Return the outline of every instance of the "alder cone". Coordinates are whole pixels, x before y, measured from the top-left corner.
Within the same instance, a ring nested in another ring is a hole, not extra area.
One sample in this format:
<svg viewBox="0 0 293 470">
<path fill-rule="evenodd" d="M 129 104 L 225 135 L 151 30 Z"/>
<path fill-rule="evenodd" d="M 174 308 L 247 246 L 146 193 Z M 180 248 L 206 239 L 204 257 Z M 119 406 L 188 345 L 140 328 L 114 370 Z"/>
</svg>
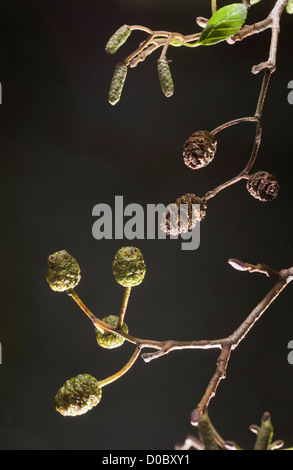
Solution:
<svg viewBox="0 0 293 470">
<path fill-rule="evenodd" d="M 51 289 L 55 291 L 63 292 L 74 288 L 79 282 L 81 278 L 81 274 L 79 265 L 77 261 L 65 250 L 61 250 L 49 256 L 47 260 L 48 267 L 47 272 L 47 281 Z"/>
<path fill-rule="evenodd" d="M 124 338 L 117 334 L 111 332 L 102 328 L 96 328 L 96 337 L 98 345 L 106 349 L 113 349 L 121 346 L 125 342 Z M 104 318 L 101 320 L 114 328 L 117 328 L 119 320 L 119 317 L 112 315 L 109 316 Z M 121 327 L 124 332 L 128 334 L 128 329 L 127 325 L 123 322 Z"/>
<path fill-rule="evenodd" d="M 260 171 L 251 175 L 247 182 L 246 186 L 249 193 L 255 198 L 263 202 L 268 202 L 274 200 L 278 196 L 279 192 L 279 185 L 277 181 L 274 176 L 264 171 Z"/>
<path fill-rule="evenodd" d="M 66 382 L 59 390 L 55 398 L 55 402 L 57 411 L 64 416 L 76 416 L 84 414 L 93 408 L 100 402 L 102 395 L 102 390 L 99 386 L 98 380 L 88 374 L 81 374 L 66 381 Z"/>
<path fill-rule="evenodd" d="M 212 134 L 207 131 L 196 131 L 185 143 L 183 149 L 183 154 L 184 162 L 189 168 L 193 170 L 202 168 L 207 166 L 214 158 L 217 148 L 217 140 Z"/>
<path fill-rule="evenodd" d="M 175 203 L 168 206 L 168 210 L 163 214 L 161 222 L 161 229 L 169 235 L 178 235 L 193 230 L 197 222 L 203 220 L 206 215 L 206 209 L 207 207 L 203 199 L 193 194 L 188 193 L 176 199 Z"/>
<path fill-rule="evenodd" d="M 124 287 L 131 287 L 139 285 L 143 280 L 145 276 L 146 272 L 146 268 L 143 256 L 141 252 L 138 248 L 130 246 L 131 247 L 122 247 L 115 255 L 114 260 L 112 264 L 112 270 L 116 281 Z"/>
</svg>

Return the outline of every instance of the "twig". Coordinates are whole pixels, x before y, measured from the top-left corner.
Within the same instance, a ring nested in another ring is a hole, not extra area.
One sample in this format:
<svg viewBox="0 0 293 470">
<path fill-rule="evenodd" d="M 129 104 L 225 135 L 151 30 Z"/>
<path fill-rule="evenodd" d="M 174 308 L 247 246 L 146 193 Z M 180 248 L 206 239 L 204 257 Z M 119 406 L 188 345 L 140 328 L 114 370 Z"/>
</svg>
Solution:
<svg viewBox="0 0 293 470">
<path fill-rule="evenodd" d="M 119 317 L 118 325 L 118 329 L 120 329 L 122 326 L 125 316 L 132 288 L 130 287 L 126 287 L 124 293 L 123 301 L 122 304 Z"/>
<path fill-rule="evenodd" d="M 258 119 L 254 116 L 250 117 L 245 117 L 232 120 L 221 125 L 216 128 L 212 131 L 211 132 L 212 135 L 215 135 L 229 127 L 240 124 L 246 122 L 256 122 L 257 120 Z"/>
<path fill-rule="evenodd" d="M 196 426 L 201 415 L 207 408 L 211 399 L 215 396 L 217 389 L 219 384 L 222 379 L 226 378 L 226 372 L 231 353 L 232 347 L 228 338 L 224 341 L 227 343 L 223 345 L 221 353 L 218 358 L 216 370 L 210 381 L 202 398 L 200 402 L 197 406 L 192 412 L 190 416 L 190 420 L 191 424 Z"/>
<path fill-rule="evenodd" d="M 138 345 L 133 354 L 128 362 L 120 371 L 109 377 L 101 381 L 99 381 L 99 387 L 102 387 L 107 385 L 113 382 L 121 377 L 126 373 L 129 371 L 129 370 L 134 364 L 140 355 L 141 349 Z"/>
<path fill-rule="evenodd" d="M 243 263 L 242 261 L 234 259 L 229 259 L 228 262 L 234 269 L 241 271 L 247 271 L 252 272 L 250 273 L 256 272 L 264 274 L 268 277 L 271 277 L 280 279 L 281 278 L 281 274 L 277 271 L 264 264 L 260 264 L 254 265 L 247 263 Z"/>
<path fill-rule="evenodd" d="M 217 195 L 221 191 L 243 179 L 246 179 L 256 160 L 260 146 L 261 142 L 262 130 L 261 122 L 264 105 L 270 79 L 272 72 L 270 69 L 265 70 L 261 88 L 255 113 L 253 117 L 247 117 L 234 120 L 222 125 L 214 130 L 211 134 L 216 134 L 217 132 L 233 125 L 238 124 L 245 122 L 256 122 L 256 129 L 253 147 L 249 160 L 244 169 L 237 175 L 230 180 L 220 185 L 213 190 L 207 192 L 203 198 L 206 202 L 207 201 Z"/>
<path fill-rule="evenodd" d="M 280 31 L 280 20 L 283 12 L 288 0 L 278 0 L 270 13 L 266 19 L 251 26 L 244 26 L 236 35 L 229 39 L 229 43 L 234 43 L 239 40 L 241 40 L 248 36 L 262 32 L 266 29 L 271 28 L 272 30 L 269 59 L 265 62 L 253 67 L 251 71 L 255 74 L 264 69 L 264 75 L 256 109 L 254 116 L 236 119 L 223 124 L 212 131 L 211 134 L 215 135 L 225 129 L 232 126 L 247 122 L 256 122 L 256 129 L 253 147 L 248 163 L 240 173 L 231 179 L 220 185 L 213 190 L 208 191 L 203 198 L 205 202 L 217 195 L 218 193 L 243 179 L 247 179 L 248 175 L 252 168 L 256 160 L 260 148 L 262 133 L 262 125 L 261 121 L 263 112 L 264 104 L 271 76 L 276 69 L 276 63 L 278 39 Z"/>
<path fill-rule="evenodd" d="M 212 15 L 214 15 L 216 13 L 217 9 L 217 0 L 211 0 L 211 5 Z"/>
<path fill-rule="evenodd" d="M 272 32 L 270 48 L 270 52 L 268 60 L 252 68 L 252 72 L 256 74 L 265 69 L 269 69 L 273 73 L 276 69 L 276 62 L 277 48 L 280 29 L 280 19 L 288 0 L 277 0 L 276 4 L 266 19 L 252 25 L 246 25 L 237 33 L 230 39 L 230 43 L 235 43 L 236 41 L 240 41 L 249 36 L 260 33 L 267 29 L 271 28 Z"/>
<path fill-rule="evenodd" d="M 277 271 L 264 264 L 259 264 L 255 265 L 243 262 L 239 260 L 231 259 L 229 261 L 231 266 L 239 270 L 251 272 L 258 272 L 277 279 L 276 284 L 251 312 L 244 321 L 230 336 L 216 340 L 184 341 L 173 341 L 175 340 L 161 341 L 147 340 L 135 337 L 126 333 L 121 329 L 111 327 L 97 318 L 85 305 L 80 299 L 75 291 L 71 290 L 67 292 L 90 319 L 95 327 L 99 327 L 112 332 L 122 337 L 126 340 L 136 345 L 138 348 L 134 356 L 136 360 L 142 349 L 147 348 L 155 349 L 155 352 L 141 354 L 144 361 L 149 362 L 165 355 L 174 350 L 195 349 L 212 349 L 216 348 L 222 350 L 217 361 L 217 367 L 211 379 L 201 400 L 198 405 L 191 414 L 191 424 L 196 425 L 201 414 L 206 411 L 211 400 L 215 395 L 220 381 L 226 377 L 227 368 L 231 353 L 236 349 L 241 342 L 271 304 L 279 295 L 282 291 L 293 279 L 293 268 Z"/>
</svg>

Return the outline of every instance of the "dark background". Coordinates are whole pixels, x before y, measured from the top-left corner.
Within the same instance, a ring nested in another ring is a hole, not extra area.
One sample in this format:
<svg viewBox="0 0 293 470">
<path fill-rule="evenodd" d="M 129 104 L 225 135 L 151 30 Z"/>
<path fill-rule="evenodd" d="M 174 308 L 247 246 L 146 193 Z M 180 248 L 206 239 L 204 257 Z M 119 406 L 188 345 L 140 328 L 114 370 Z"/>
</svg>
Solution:
<svg viewBox="0 0 293 470">
<path fill-rule="evenodd" d="M 119 312 L 124 290 L 113 279 L 111 265 L 115 252 L 124 244 L 134 244 L 142 250 L 147 266 L 147 275 L 141 286 L 133 289 L 126 320 L 132 334 L 146 339 L 216 339 L 230 334 L 272 287 L 274 281 L 262 275 L 236 272 L 226 262 L 231 256 L 252 263 L 263 262 L 278 270 L 292 265 L 292 128 L 293 106 L 288 105 L 288 82 L 293 79 L 292 54 L 292 17 L 284 13 L 279 46 L 278 69 L 272 78 L 264 110 L 263 141 L 254 171 L 266 170 L 277 176 L 281 189 L 278 200 L 265 204 L 251 198 L 242 182 L 227 189 L 210 201 L 206 219 L 201 225 L 201 245 L 197 251 L 181 251 L 181 240 L 95 240 L 92 235 L 92 207 L 101 202 L 114 206 L 115 195 L 123 195 L 125 204 L 171 203 L 183 193 L 192 192 L 201 195 L 238 173 L 248 162 L 254 136 L 254 124 L 247 123 L 220 133 L 217 156 L 210 166 L 197 172 L 190 171 L 182 162 L 182 144 L 196 130 L 214 128 L 226 121 L 254 113 L 262 77 L 250 74 L 251 66 L 267 59 L 270 39 L 269 30 L 233 46 L 223 43 L 213 47 L 169 49 L 176 95 L 167 100 L 160 90 L 156 69 L 157 53 L 129 72 L 120 104 L 112 108 L 106 100 L 114 66 L 137 47 L 145 37 L 144 33 L 135 32 L 116 56 L 107 56 L 104 51 L 107 40 L 122 24 L 141 24 L 151 28 L 177 31 L 187 34 L 199 31 L 194 18 L 210 15 L 210 1 L 130 0 L 89 1 L 28 0 L 20 2 L 2 1 L 0 9 L 0 79 L 3 90 L 1 112 L 1 326 L 2 364 L 0 368 L 0 449 L 100 450 L 171 449 L 189 433 L 197 433 L 189 421 L 190 412 L 198 403 L 214 371 L 218 351 L 178 351 L 146 365 L 140 358 L 126 376 L 105 388 L 101 404 L 89 413 L 76 419 L 62 417 L 55 410 L 54 395 L 67 379 L 80 373 L 89 373 L 101 380 L 119 370 L 132 355 L 133 345 L 110 351 L 97 348 L 92 324 L 68 296 L 51 291 L 46 282 L 46 260 L 49 254 L 64 248 L 79 261 L 83 277 L 76 291 L 99 318 Z M 271 411 L 276 437 L 293 446 L 292 406 L 293 366 L 287 363 L 288 343 L 292 338 L 292 289 L 289 285 L 231 357 L 226 380 L 222 382 L 210 406 L 210 415 L 215 426 L 225 439 L 233 440 L 245 448 L 253 447 L 254 437 L 247 427 L 259 422 L 264 411 Z M 275 2 L 265 0 L 250 10 L 248 24 L 264 18 Z"/>
</svg>

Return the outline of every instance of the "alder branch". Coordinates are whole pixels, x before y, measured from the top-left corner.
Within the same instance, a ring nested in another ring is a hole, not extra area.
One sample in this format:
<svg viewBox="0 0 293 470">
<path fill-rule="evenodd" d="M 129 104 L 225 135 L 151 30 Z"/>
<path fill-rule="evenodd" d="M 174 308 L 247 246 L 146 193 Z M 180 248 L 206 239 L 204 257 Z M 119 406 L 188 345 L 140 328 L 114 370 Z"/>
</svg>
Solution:
<svg viewBox="0 0 293 470">
<path fill-rule="evenodd" d="M 264 70 L 264 75 L 260 92 L 256 109 L 254 116 L 241 118 L 230 121 L 214 129 L 211 134 L 215 135 L 221 131 L 229 127 L 246 122 L 256 122 L 256 129 L 252 152 L 249 161 L 243 170 L 236 176 L 212 190 L 207 192 L 203 198 L 204 201 L 211 199 L 221 191 L 243 179 L 247 179 L 250 172 L 256 160 L 261 143 L 262 131 L 262 117 L 264 105 L 272 73 L 276 70 L 276 62 L 278 41 L 280 30 L 280 23 L 281 17 L 288 0 L 278 0 L 267 18 L 264 20 L 251 26 L 245 26 L 235 35 L 229 39 L 230 45 L 251 35 L 259 33 L 271 27 L 272 32 L 269 57 L 267 61 L 257 65 L 251 69 L 254 74 Z"/>
<path fill-rule="evenodd" d="M 268 60 L 257 65 L 251 69 L 254 74 L 264 71 L 264 75 L 257 105 L 254 115 L 252 116 L 235 119 L 219 126 L 210 133 L 214 135 L 229 127 L 247 122 L 254 122 L 256 125 L 256 129 L 252 151 L 248 163 L 241 172 L 231 179 L 221 184 L 213 190 L 209 190 L 202 198 L 203 202 L 206 202 L 223 190 L 240 181 L 248 178 L 251 170 L 257 158 L 261 143 L 262 133 L 262 117 L 265 100 L 271 76 L 276 69 L 277 49 L 280 30 L 280 20 L 288 0 L 277 0 L 269 15 L 263 20 L 252 25 L 246 25 L 242 28 L 233 36 L 226 40 L 229 44 L 233 44 L 255 34 L 258 34 L 268 29 L 272 30 L 269 56 Z M 159 31 L 153 31 L 145 26 L 137 25 L 127 27 L 131 31 L 138 30 L 148 33 L 147 39 L 140 44 L 138 48 L 126 58 L 122 63 L 126 66 L 135 67 L 149 55 L 160 47 L 162 47 L 160 59 L 166 59 L 166 55 L 170 46 L 178 47 L 182 46 L 193 47 L 197 46 L 196 42 L 200 37 L 201 33 L 186 35 L 177 32 Z M 208 19 L 201 17 L 197 17 L 196 21 L 199 26 L 203 28 L 207 25 Z M 211 1 L 212 12 L 215 13 L 217 6 L 217 1 Z M 242 0 L 248 10 L 250 6 L 250 0 Z M 118 100 L 115 94 L 114 104 Z"/>
<path fill-rule="evenodd" d="M 149 362 L 176 350 L 193 349 L 211 349 L 216 348 L 221 350 L 217 363 L 216 369 L 198 405 L 191 413 L 191 424 L 197 425 L 199 417 L 207 410 L 211 399 L 215 396 L 218 387 L 221 380 L 225 378 L 228 365 L 231 354 L 239 345 L 275 299 L 278 297 L 283 290 L 293 279 L 293 267 L 288 269 L 277 271 L 264 264 L 260 264 L 255 265 L 230 258 L 229 264 L 237 270 L 253 273 L 260 273 L 277 280 L 274 286 L 233 333 L 227 337 L 215 340 L 183 341 L 178 341 L 172 340 L 162 341 L 148 340 L 135 337 L 125 332 L 118 327 L 114 328 L 98 319 L 85 305 L 80 299 L 74 290 L 71 289 L 68 293 L 82 310 L 86 313 L 96 328 L 101 328 L 121 336 L 126 340 L 136 345 L 140 353 L 142 349 L 147 348 L 154 349 L 157 351 L 143 354 L 141 356 L 145 362 Z M 125 295 L 122 304 L 125 305 Z"/>
<path fill-rule="evenodd" d="M 280 19 L 285 8 L 289 0 L 278 0 L 270 13 L 267 18 L 259 22 L 252 25 L 246 25 L 237 33 L 229 40 L 230 44 L 234 44 L 235 42 L 240 41 L 246 38 L 251 35 L 258 34 L 270 28 L 272 32 L 270 48 L 270 52 L 268 60 L 258 65 L 253 67 L 252 72 L 255 74 L 259 73 L 262 70 L 267 68 L 274 72 L 276 69 L 276 60 L 278 40 L 280 31 Z"/>
<path fill-rule="evenodd" d="M 259 150 L 261 144 L 262 130 L 262 117 L 265 100 L 270 80 L 272 73 L 272 69 L 265 70 L 261 88 L 256 109 L 254 116 L 237 119 L 229 122 L 217 128 L 210 133 L 214 135 L 222 130 L 234 125 L 246 122 L 256 122 L 256 129 L 254 141 L 252 151 L 248 162 L 243 170 L 237 175 L 231 179 L 215 188 L 215 189 L 207 192 L 203 198 L 204 201 L 207 201 L 215 196 L 220 192 L 230 186 L 238 182 L 243 179 L 247 179 L 250 172 L 256 160 Z"/>
</svg>

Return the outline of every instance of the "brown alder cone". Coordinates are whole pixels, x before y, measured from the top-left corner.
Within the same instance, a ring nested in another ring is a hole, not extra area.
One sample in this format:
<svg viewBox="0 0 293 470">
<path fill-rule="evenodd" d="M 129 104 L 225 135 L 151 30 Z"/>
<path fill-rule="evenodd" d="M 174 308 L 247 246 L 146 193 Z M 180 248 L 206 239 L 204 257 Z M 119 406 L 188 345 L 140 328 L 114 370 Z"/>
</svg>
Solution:
<svg viewBox="0 0 293 470">
<path fill-rule="evenodd" d="M 264 171 L 260 171 L 251 175 L 247 182 L 246 186 L 248 191 L 254 198 L 258 199 L 263 202 L 268 202 L 274 200 L 278 196 L 279 192 L 279 185 L 277 181 L 274 176 Z"/>
<path fill-rule="evenodd" d="M 185 142 L 183 150 L 184 163 L 191 169 L 193 170 L 202 168 L 208 165 L 214 158 L 216 152 L 217 146 L 217 140 L 212 134 L 207 131 L 197 131 Z"/>
<path fill-rule="evenodd" d="M 168 206 L 168 210 L 163 214 L 161 222 L 161 229 L 169 235 L 178 235 L 181 233 L 185 233 L 193 229 L 198 221 L 202 221 L 206 214 L 206 209 L 207 207 L 203 199 L 193 194 L 186 194 L 176 199 L 175 203 Z"/>
</svg>

